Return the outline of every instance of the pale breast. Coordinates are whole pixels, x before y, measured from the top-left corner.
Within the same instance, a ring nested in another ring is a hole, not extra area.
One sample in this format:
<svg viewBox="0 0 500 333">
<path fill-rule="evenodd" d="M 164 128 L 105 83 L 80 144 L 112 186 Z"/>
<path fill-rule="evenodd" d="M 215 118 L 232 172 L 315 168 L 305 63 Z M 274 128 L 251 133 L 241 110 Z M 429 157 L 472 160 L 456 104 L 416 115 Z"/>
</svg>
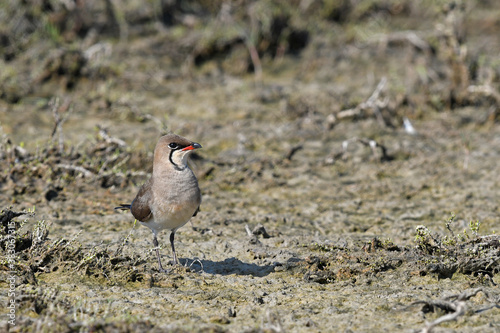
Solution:
<svg viewBox="0 0 500 333">
<path fill-rule="evenodd" d="M 154 183 L 153 200 L 151 207 L 153 219 L 146 224 L 158 231 L 165 229 L 175 229 L 179 228 L 188 222 L 198 208 L 201 202 L 201 196 L 197 181 L 194 175 L 189 169 L 189 173 L 182 174 L 183 177 L 177 177 L 174 179 L 163 179 Z"/>
</svg>

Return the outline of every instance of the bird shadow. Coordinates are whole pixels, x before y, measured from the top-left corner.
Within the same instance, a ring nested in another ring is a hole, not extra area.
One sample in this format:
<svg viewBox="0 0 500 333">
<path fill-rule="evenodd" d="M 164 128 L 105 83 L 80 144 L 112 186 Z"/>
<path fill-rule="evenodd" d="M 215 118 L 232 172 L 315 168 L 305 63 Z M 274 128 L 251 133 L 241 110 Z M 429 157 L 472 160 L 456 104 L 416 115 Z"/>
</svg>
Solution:
<svg viewBox="0 0 500 333">
<path fill-rule="evenodd" d="M 274 271 L 274 264 L 260 266 L 252 263 L 246 263 L 236 258 L 232 257 L 233 258 L 228 258 L 223 261 L 216 261 L 196 259 L 185 259 L 180 262 L 185 261 L 184 265 L 189 267 L 194 271 L 217 275 L 230 275 L 234 274 L 239 275 L 249 275 L 257 277 L 263 277 Z"/>
</svg>

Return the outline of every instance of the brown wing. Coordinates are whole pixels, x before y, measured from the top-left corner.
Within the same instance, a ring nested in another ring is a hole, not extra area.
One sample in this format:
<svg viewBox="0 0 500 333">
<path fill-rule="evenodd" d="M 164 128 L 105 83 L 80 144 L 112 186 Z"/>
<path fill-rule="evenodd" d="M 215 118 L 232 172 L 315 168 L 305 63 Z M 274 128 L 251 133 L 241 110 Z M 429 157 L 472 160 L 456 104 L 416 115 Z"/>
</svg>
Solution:
<svg viewBox="0 0 500 333">
<path fill-rule="evenodd" d="M 150 204 L 152 199 L 151 190 L 151 180 L 148 180 L 141 188 L 138 193 L 136 197 L 133 201 L 131 207 L 131 212 L 135 218 L 139 221 L 144 222 L 148 221 L 152 217 L 151 213 Z"/>
</svg>

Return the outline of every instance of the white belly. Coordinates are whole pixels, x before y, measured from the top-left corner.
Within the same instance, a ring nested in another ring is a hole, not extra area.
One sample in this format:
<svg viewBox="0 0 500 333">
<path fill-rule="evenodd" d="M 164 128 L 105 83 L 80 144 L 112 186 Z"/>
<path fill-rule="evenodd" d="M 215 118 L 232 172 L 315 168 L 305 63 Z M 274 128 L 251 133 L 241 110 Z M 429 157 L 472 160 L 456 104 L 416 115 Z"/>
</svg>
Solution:
<svg viewBox="0 0 500 333">
<path fill-rule="evenodd" d="M 181 205 L 179 204 L 173 204 L 156 207 L 152 212 L 152 217 L 149 221 L 141 223 L 156 232 L 166 229 L 171 229 L 169 230 L 177 229 L 181 227 L 189 221 L 198 207 L 198 205 L 195 201 L 195 203 L 190 205 L 188 204 Z"/>
</svg>

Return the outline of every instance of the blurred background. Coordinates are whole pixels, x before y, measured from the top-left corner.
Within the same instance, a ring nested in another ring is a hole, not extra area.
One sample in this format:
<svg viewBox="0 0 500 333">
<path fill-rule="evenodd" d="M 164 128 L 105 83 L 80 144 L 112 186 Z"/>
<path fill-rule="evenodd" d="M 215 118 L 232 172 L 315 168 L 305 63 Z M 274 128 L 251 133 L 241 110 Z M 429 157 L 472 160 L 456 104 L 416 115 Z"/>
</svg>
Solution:
<svg viewBox="0 0 500 333">
<path fill-rule="evenodd" d="M 65 138 L 74 143 L 92 135 L 92 129 L 97 123 L 131 141 L 135 135 L 126 128 L 140 129 L 145 135 L 155 133 L 147 129 L 156 128 L 160 132 L 171 130 L 201 135 L 200 131 L 213 133 L 215 127 L 239 126 L 233 121 L 252 119 L 263 124 L 290 122 L 306 119 L 322 130 L 329 130 L 344 116 L 349 119 L 376 116 L 388 128 L 402 127 L 404 116 L 414 120 L 430 112 L 441 112 L 472 105 L 498 105 L 499 58 L 498 19 L 499 8 L 495 1 L 436 1 L 312 0 L 290 1 L 194 1 L 50 0 L 16 1 L 6 0 L 0 6 L 0 107 L 3 131 L 18 143 L 23 142 L 29 147 L 52 134 L 53 120 L 51 99 L 58 98 L 61 117 L 68 110 Z M 370 96 L 382 78 L 386 79 L 380 100 L 385 102 L 379 114 L 370 107 L 353 114 L 337 114 L 343 110 L 354 108 Z M 488 115 L 496 119 L 497 112 Z"/>
</svg>

